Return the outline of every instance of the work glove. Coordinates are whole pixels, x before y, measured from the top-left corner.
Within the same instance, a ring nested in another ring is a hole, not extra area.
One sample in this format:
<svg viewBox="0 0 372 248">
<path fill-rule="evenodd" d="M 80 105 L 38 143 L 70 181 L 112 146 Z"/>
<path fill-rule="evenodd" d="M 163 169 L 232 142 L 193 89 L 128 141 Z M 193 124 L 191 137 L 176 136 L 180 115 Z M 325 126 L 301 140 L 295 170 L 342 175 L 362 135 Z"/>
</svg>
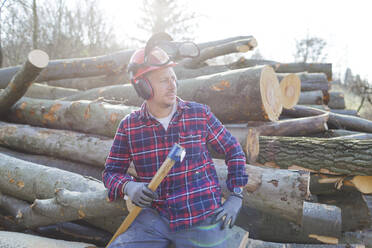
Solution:
<svg viewBox="0 0 372 248">
<path fill-rule="evenodd" d="M 242 206 L 242 198 L 239 197 L 234 195 L 230 195 L 223 205 L 214 212 L 216 212 L 215 223 L 223 219 L 223 224 L 222 223 L 221 229 L 224 229 L 230 221 L 229 227 L 232 228 L 235 222 L 240 210 Z M 225 216 L 224 220 L 223 218 Z"/>
<path fill-rule="evenodd" d="M 124 190 L 124 194 L 128 196 L 134 204 L 142 208 L 149 207 L 151 207 L 151 202 L 156 199 L 158 199 L 158 193 L 154 192 L 147 187 L 147 183 L 130 181 L 125 185 Z"/>
</svg>

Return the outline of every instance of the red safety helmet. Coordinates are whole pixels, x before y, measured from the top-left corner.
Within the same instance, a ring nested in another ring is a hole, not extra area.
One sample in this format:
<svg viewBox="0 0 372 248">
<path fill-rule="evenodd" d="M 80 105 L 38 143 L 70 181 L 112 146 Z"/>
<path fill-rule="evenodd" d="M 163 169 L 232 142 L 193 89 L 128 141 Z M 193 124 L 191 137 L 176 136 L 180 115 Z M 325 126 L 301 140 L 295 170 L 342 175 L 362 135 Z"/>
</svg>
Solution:
<svg viewBox="0 0 372 248">
<path fill-rule="evenodd" d="M 147 53 L 144 48 L 136 50 L 131 57 L 128 66 L 128 72 L 130 76 L 131 81 L 136 81 L 140 77 L 144 75 L 149 72 L 157 70 L 168 67 L 172 67 L 177 64 L 171 60 L 165 51 L 158 47 L 154 47 Z"/>
</svg>

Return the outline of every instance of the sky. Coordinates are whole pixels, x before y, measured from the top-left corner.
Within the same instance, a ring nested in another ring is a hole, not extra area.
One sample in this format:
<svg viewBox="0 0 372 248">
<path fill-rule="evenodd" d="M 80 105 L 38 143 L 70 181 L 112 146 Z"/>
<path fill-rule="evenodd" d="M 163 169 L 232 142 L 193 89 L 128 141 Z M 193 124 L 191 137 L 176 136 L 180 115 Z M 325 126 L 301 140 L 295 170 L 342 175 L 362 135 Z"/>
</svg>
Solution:
<svg viewBox="0 0 372 248">
<path fill-rule="evenodd" d="M 327 57 L 325 62 L 332 63 L 334 74 L 342 79 L 346 68 L 351 68 L 352 72 L 372 82 L 372 68 L 371 64 L 372 54 L 372 27 L 371 8 L 368 0 L 339 1 L 333 0 L 314 0 L 310 1 L 300 0 L 258 0 L 254 1 L 246 0 L 188 0 L 179 0 L 181 4 L 190 11 L 195 12 L 198 16 L 198 26 L 194 31 L 195 42 L 211 41 L 241 35 L 252 35 L 257 39 L 259 51 L 265 59 L 283 62 L 294 62 L 294 56 L 296 45 L 296 40 L 300 40 L 308 36 L 314 36 L 324 39 L 327 43 L 325 50 Z M 115 27 L 118 38 L 128 35 L 135 36 L 140 32 L 136 25 L 136 21 L 140 15 L 140 9 L 141 1 L 117 0 L 107 0 L 102 7 L 107 16 L 115 23 Z M 248 56 L 254 52 L 247 52 Z"/>
</svg>

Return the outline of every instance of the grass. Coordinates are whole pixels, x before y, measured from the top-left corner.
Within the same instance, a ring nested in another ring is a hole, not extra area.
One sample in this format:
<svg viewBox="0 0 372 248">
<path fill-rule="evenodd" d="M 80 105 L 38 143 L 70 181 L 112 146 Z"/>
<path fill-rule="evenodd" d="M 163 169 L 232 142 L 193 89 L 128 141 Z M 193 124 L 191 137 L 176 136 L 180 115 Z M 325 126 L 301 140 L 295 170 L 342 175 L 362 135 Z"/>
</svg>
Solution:
<svg viewBox="0 0 372 248">
<path fill-rule="evenodd" d="M 357 110 L 360 105 L 362 98 L 354 93 L 349 89 L 345 86 L 340 84 L 332 84 L 331 91 L 339 92 L 343 92 L 344 94 L 345 99 L 346 109 L 352 109 Z M 359 112 L 360 117 L 367 119 L 372 121 L 372 106 L 366 99 L 362 107 Z"/>
</svg>

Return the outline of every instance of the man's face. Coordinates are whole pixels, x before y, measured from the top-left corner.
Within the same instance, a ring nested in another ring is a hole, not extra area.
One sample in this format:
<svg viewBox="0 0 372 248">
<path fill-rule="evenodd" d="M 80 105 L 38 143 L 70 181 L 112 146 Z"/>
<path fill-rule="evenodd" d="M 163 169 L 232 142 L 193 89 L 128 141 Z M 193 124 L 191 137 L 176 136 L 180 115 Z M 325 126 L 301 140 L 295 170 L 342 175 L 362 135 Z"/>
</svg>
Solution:
<svg viewBox="0 0 372 248">
<path fill-rule="evenodd" d="M 176 83 L 176 76 L 174 71 L 172 67 L 169 67 L 150 72 L 147 76 L 153 89 L 154 95 L 151 99 L 147 100 L 147 101 L 160 106 L 161 107 L 168 107 L 172 106 L 176 101 L 177 90 Z"/>
</svg>

